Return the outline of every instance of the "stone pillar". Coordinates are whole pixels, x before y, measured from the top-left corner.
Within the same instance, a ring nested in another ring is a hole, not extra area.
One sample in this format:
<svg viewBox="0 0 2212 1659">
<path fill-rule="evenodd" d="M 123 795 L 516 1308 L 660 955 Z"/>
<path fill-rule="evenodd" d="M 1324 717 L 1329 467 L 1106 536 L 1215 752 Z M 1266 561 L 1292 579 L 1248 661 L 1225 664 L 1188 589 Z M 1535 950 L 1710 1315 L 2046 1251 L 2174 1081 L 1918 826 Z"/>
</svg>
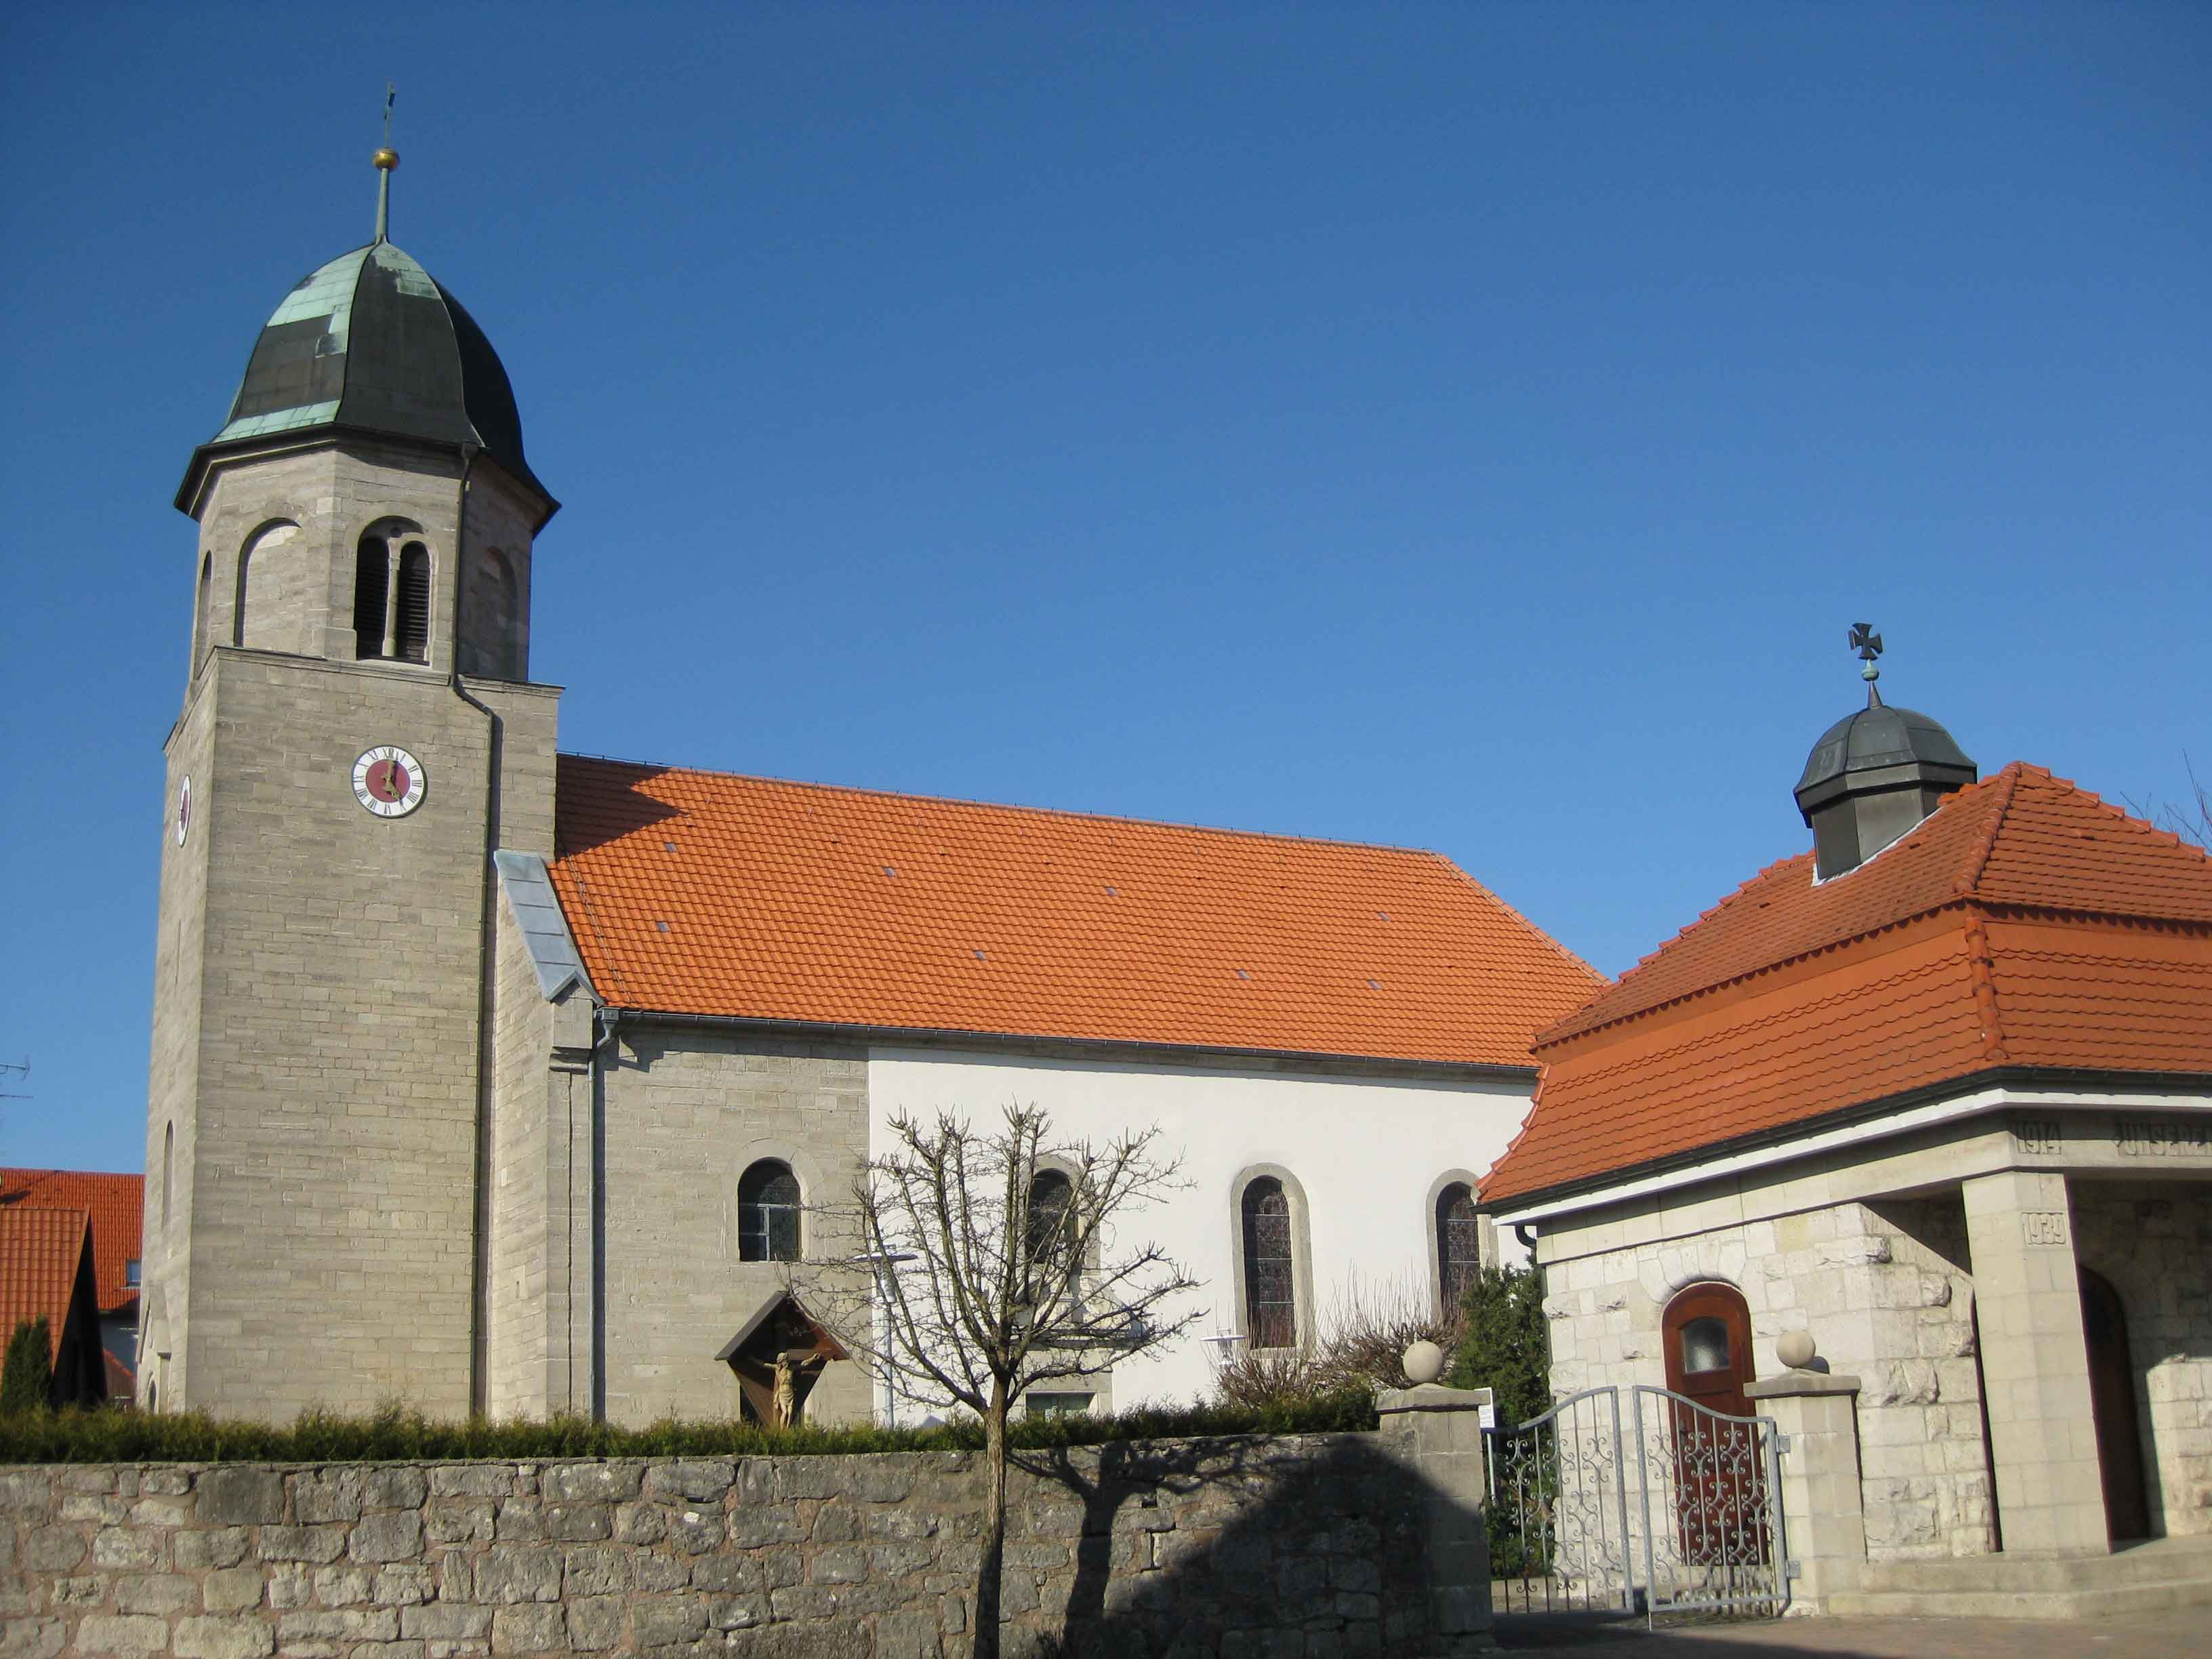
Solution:
<svg viewBox="0 0 2212 1659">
<path fill-rule="evenodd" d="M 1490 1389 L 1461 1389 L 1425 1383 L 1409 1389 L 1381 1392 L 1377 1403 L 1382 1443 L 1389 1455 L 1413 1472 L 1422 1493 L 1423 1579 L 1427 1588 L 1430 1632 L 1427 1644 L 1415 1650 L 1425 1659 L 1446 1659 L 1493 1651 L 1490 1567 L 1486 1527 L 1486 1479 L 1480 1413 L 1493 1398 Z"/>
<path fill-rule="evenodd" d="M 1790 1613 L 1827 1613 L 1830 1595 L 1860 1588 L 1868 1556 L 1856 1419 L 1859 1378 L 1795 1369 L 1747 1385 L 1744 1391 L 1758 1413 L 1772 1417 L 1789 1449 L 1780 1458 L 1781 1492 L 1787 1559 L 1801 1569 L 1791 1588 Z"/>
<path fill-rule="evenodd" d="M 2062 1173 L 2012 1170 L 1966 1180 L 1963 1185 L 2000 1522 L 2006 1553 L 2105 1553 L 2109 1547 L 2067 1187 Z"/>
</svg>

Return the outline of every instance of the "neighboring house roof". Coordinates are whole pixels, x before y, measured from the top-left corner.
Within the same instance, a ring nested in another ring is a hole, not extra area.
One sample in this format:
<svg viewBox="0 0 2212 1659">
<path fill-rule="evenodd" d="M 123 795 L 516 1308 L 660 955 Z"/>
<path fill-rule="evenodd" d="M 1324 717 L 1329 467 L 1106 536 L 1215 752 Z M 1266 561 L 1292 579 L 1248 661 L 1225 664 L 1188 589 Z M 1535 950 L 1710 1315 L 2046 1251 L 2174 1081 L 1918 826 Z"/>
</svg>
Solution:
<svg viewBox="0 0 2212 1659">
<path fill-rule="evenodd" d="M 88 1212 L 92 1223 L 98 1304 L 101 1315 L 136 1314 L 140 1289 L 128 1280 L 128 1263 L 142 1259 L 144 1178 L 139 1174 L 7 1168 L 0 1170 L 0 1207 L 20 1204 L 79 1209 Z"/>
<path fill-rule="evenodd" d="M 1603 982 L 1586 964 L 1435 853 L 902 795 L 563 756 L 559 759 L 557 853 L 550 873 L 595 989 L 618 1007 L 749 1019 L 1527 1066 L 1530 1037 Z"/>
<path fill-rule="evenodd" d="M 90 1219 L 83 1210 L 16 1204 L 0 1207 L 0 1346 L 10 1340 L 21 1322 L 43 1316 L 48 1320 L 51 1364 L 58 1358 L 79 1273 L 85 1257 Z"/>
<path fill-rule="evenodd" d="M 2039 768 L 2016 763 L 1947 798 L 1923 824 L 1856 870 L 1816 884 L 1810 851 L 1765 869 L 1589 1002 L 1536 1039 L 1543 1079 L 1522 1133 L 1483 1185 L 1491 1203 L 1570 1186 L 1984 1073 L 2019 1069 L 2170 1074 L 2212 1073 L 2212 862 L 2204 853 Z"/>
</svg>

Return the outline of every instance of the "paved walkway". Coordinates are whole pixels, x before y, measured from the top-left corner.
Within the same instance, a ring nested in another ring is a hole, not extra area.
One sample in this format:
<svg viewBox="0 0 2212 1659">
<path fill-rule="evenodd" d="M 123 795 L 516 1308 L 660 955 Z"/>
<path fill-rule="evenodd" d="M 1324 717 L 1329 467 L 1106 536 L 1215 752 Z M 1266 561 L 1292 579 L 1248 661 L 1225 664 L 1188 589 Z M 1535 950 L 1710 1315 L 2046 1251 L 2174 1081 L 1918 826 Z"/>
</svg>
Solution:
<svg viewBox="0 0 2212 1659">
<path fill-rule="evenodd" d="M 2212 1644 L 2212 1615 L 2202 1607 L 2102 1619 L 2089 1622 L 1887 1617 L 1805 1618 L 1674 1626 L 1647 1633 L 1641 1622 L 1500 1616 L 1497 1625 L 1500 1645 L 1510 1652 L 1577 1650 L 1615 1659 L 1796 1659 L 1800 1656 L 1830 1656 L 1832 1659 L 2166 1659 L 2203 1654 Z"/>
</svg>

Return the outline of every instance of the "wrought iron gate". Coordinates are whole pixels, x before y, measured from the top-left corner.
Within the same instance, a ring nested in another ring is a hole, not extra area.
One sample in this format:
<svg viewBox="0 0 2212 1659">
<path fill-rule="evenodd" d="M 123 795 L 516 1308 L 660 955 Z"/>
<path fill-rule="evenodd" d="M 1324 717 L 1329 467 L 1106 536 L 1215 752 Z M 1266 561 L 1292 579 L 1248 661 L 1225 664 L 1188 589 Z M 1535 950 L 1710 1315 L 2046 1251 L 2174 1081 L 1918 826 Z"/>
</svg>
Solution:
<svg viewBox="0 0 2212 1659">
<path fill-rule="evenodd" d="M 1773 1616 L 1787 1608 L 1790 1587 L 1779 1494 L 1782 1441 L 1771 1418 L 1727 1416 L 1662 1388 L 1642 1386 L 1583 1390 L 1525 1424 L 1486 1432 L 1490 1494 L 1488 1525 L 1495 1608 L 1499 1613 L 1589 1612 L 1662 1613 L 1723 1612 Z M 1622 1423 L 1622 1393 L 1628 1394 L 1629 1422 Z"/>
</svg>

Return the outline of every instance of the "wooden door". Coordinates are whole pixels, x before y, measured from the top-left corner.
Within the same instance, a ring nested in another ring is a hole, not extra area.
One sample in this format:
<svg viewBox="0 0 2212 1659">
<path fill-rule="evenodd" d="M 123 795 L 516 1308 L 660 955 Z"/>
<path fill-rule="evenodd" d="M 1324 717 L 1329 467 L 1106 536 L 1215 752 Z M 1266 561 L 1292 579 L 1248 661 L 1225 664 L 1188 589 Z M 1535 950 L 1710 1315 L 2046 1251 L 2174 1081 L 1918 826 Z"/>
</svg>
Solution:
<svg viewBox="0 0 2212 1659">
<path fill-rule="evenodd" d="M 1764 1510 L 1766 1480 L 1756 1433 L 1750 1425 L 1722 1424 L 1678 1402 L 1669 1402 L 1678 1538 L 1686 1565 L 1712 1566 L 1766 1561 L 1767 1553 Z M 1662 1318 L 1668 1388 L 1709 1411 L 1741 1418 L 1753 1415 L 1743 1388 L 1753 1379 L 1749 1313 L 1741 1294 L 1728 1285 L 1692 1285 L 1674 1297 Z"/>
<path fill-rule="evenodd" d="M 2093 1418 L 2097 1440 L 2110 1541 L 2146 1538 L 2150 1531 L 2132 1358 L 2124 1308 L 2116 1289 L 2101 1276 L 2083 1267 L 2079 1273 L 2084 1334 L 2087 1353 Z"/>
</svg>

